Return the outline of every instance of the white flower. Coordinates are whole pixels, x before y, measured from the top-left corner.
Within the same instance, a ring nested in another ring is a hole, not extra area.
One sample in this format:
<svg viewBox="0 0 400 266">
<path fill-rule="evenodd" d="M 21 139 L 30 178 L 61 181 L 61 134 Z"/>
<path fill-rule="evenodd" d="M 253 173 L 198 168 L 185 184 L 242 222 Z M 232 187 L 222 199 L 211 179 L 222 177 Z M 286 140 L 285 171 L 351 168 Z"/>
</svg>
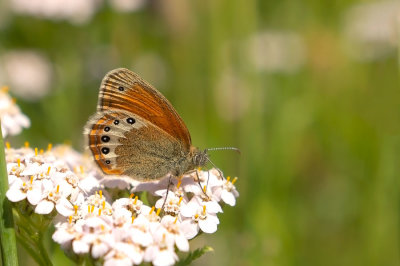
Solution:
<svg viewBox="0 0 400 266">
<path fill-rule="evenodd" d="M 234 185 L 235 181 L 236 182 L 237 178 L 234 178 L 231 182 L 229 176 L 226 181 L 223 182 L 221 186 L 215 186 L 211 188 L 214 199 L 215 197 L 218 201 L 221 199 L 227 204 L 233 207 L 236 203 L 236 199 L 239 195 L 239 194 Z"/>
<path fill-rule="evenodd" d="M 141 8 L 146 4 L 146 0 L 110 0 L 110 5 L 116 10 L 120 12 L 132 12 L 137 10 Z"/>
<path fill-rule="evenodd" d="M 9 135 L 16 135 L 21 132 L 23 128 L 28 128 L 30 125 L 30 121 L 27 116 L 22 113 L 19 108 L 11 98 L 7 92 L 7 87 L 3 87 L 0 91 L 0 115 L 3 138 Z"/>
<path fill-rule="evenodd" d="M 128 234 L 132 241 L 133 242 L 143 247 L 146 247 L 153 243 L 153 239 L 152 235 L 150 231 L 150 223 L 148 219 L 143 215 L 139 215 L 133 222 L 129 229 Z"/>
<path fill-rule="evenodd" d="M 53 72 L 52 66 L 45 56 L 39 52 L 27 50 L 15 50 L 13 51 L 9 51 L 3 54 L 0 58 L 0 72 L 1 70 L 0 82 L 10 85 L 12 92 L 19 97 L 28 101 L 35 101 L 44 97 L 50 91 Z"/>
<path fill-rule="evenodd" d="M 303 38 L 298 33 L 292 32 L 265 30 L 265 31 L 256 33 L 249 41 L 249 48 L 248 50 L 250 53 L 249 57 L 253 62 L 256 68 L 262 71 L 273 73 L 292 73 L 297 71 L 304 65 L 306 57 L 306 50 Z"/>
<path fill-rule="evenodd" d="M 83 237 L 82 235 L 81 241 L 86 243 L 90 247 L 92 258 L 98 258 L 104 256 L 112 247 L 115 243 L 112 234 L 112 223 L 103 217 L 98 216 L 96 217 L 90 217 L 84 220 L 84 223 L 82 227 Z"/>
<path fill-rule="evenodd" d="M 35 208 L 35 212 L 39 214 L 49 214 L 53 210 L 54 206 L 60 214 L 64 216 L 71 216 L 74 212 L 73 207 L 67 198 L 71 194 L 72 188 L 68 183 L 64 180 L 57 184 L 56 184 L 49 180 L 43 180 L 41 184 L 42 193 L 43 197 L 39 202 Z"/>
<path fill-rule="evenodd" d="M 175 253 L 173 246 L 168 243 L 166 238 L 166 234 L 163 234 L 157 243 L 155 243 L 147 248 L 144 255 L 144 261 L 148 262 L 152 262 L 154 266 L 162 266 L 173 265 L 178 259 L 177 255 Z"/>
<path fill-rule="evenodd" d="M 143 260 L 143 253 L 138 246 L 131 244 L 120 242 L 119 242 L 115 244 L 113 248 L 105 257 L 104 265 L 112 266 L 117 265 L 125 265 L 140 264 Z"/>
<path fill-rule="evenodd" d="M 36 0 L 11 0 L 11 7 L 14 12 L 20 14 L 25 14 L 47 19 L 56 20 L 66 20 L 74 24 L 81 24 L 85 23 L 91 19 L 91 18 L 97 10 L 102 1 L 96 0 L 88 0 L 84 1 L 78 0 L 71 0 L 67 1 L 57 0 L 46 1 Z"/>
<path fill-rule="evenodd" d="M 180 227 L 180 222 L 178 221 L 178 217 L 174 217 L 169 215 L 167 215 L 162 218 L 161 223 L 162 227 L 161 225 L 154 234 L 159 237 L 160 236 L 166 235 L 165 240 L 167 242 L 171 242 L 172 245 L 176 244 L 177 248 L 181 251 L 185 252 L 189 251 L 189 243 Z"/>
<path fill-rule="evenodd" d="M 386 57 L 395 51 L 398 43 L 399 34 L 398 29 L 398 20 L 400 9 L 400 5 L 399 1 L 387 0 L 385 1 L 365 2 L 354 5 L 347 11 L 344 17 L 344 34 L 348 42 L 347 49 L 351 57 L 363 61 L 367 61 L 378 60 Z"/>
<path fill-rule="evenodd" d="M 109 216 L 113 214 L 113 210 L 111 206 L 107 201 L 106 198 L 103 194 L 103 190 L 100 190 L 98 194 L 97 192 L 93 195 L 91 195 L 86 198 L 84 203 L 81 205 L 81 209 L 84 214 L 82 215 L 84 216 L 91 217 L 94 215 L 105 215 Z"/>
<path fill-rule="evenodd" d="M 56 225 L 56 230 L 52 236 L 52 239 L 56 242 L 60 244 L 62 248 L 68 250 L 72 249 L 72 242 L 75 240 L 81 239 L 83 235 L 82 224 L 84 223 L 83 219 L 76 222 L 78 223 L 66 222 Z M 83 253 L 81 249 L 77 248 L 78 253 Z M 81 246 L 78 243 L 77 247 Z"/>
<path fill-rule="evenodd" d="M 186 237 L 190 239 L 194 237 L 192 234 L 200 229 L 206 233 L 212 233 L 216 232 L 218 223 L 219 225 L 219 220 L 214 211 L 209 213 L 205 204 L 204 206 L 198 205 L 197 199 L 188 203 L 181 211 L 181 215 L 191 219 L 184 219 L 182 222 L 182 227 L 184 228 Z"/>
<path fill-rule="evenodd" d="M 139 200 L 138 199 L 137 195 L 135 198 L 122 198 L 118 199 L 112 204 L 112 208 L 115 210 L 120 209 L 118 208 L 123 208 L 131 212 L 135 217 L 141 214 L 142 210 L 143 202 Z"/>
<path fill-rule="evenodd" d="M 41 193 L 41 182 L 34 180 L 33 175 L 29 181 L 25 180 L 24 182 L 22 178 L 16 178 L 7 192 L 6 195 L 9 200 L 13 202 L 17 202 L 23 200 L 27 198 L 28 202 L 33 205 L 37 205 L 41 199 L 42 194 Z"/>
<path fill-rule="evenodd" d="M 188 199 L 182 186 L 181 185 L 182 181 L 181 179 L 175 187 L 173 184 L 170 185 L 169 190 L 165 189 L 163 189 L 155 191 L 155 195 L 161 196 L 161 198 L 156 202 L 155 207 L 158 209 L 163 207 L 164 204 L 164 210 L 165 214 L 169 215 L 176 216 L 180 213 L 180 208 L 188 202 Z"/>
</svg>

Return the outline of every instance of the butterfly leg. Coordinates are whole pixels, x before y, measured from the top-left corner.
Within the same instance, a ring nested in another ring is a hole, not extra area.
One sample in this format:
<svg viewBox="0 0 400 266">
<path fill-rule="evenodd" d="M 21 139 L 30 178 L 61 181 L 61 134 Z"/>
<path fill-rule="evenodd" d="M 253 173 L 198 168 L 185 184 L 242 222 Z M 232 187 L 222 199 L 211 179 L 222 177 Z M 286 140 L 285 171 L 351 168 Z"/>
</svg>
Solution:
<svg viewBox="0 0 400 266">
<path fill-rule="evenodd" d="M 164 207 L 166 203 L 168 197 L 170 185 L 172 184 L 171 178 L 172 180 L 172 176 L 170 173 L 168 180 L 167 190 L 165 198 L 163 204 L 161 208 L 161 210 L 164 210 Z"/>
<path fill-rule="evenodd" d="M 208 181 L 207 179 L 207 184 L 205 188 L 204 189 L 201 185 L 200 178 L 198 172 L 198 170 L 196 170 L 197 181 L 201 190 L 206 197 L 209 198 L 209 197 L 206 192 L 205 190 L 207 189 Z"/>
</svg>

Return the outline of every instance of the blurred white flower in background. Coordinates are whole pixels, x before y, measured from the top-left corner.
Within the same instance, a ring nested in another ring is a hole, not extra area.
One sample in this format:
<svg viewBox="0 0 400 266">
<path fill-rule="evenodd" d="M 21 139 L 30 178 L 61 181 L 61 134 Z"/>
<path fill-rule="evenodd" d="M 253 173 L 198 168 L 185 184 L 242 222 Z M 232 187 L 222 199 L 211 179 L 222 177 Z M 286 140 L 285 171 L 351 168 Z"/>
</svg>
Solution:
<svg viewBox="0 0 400 266">
<path fill-rule="evenodd" d="M 4 54 L 0 58 L 0 83 L 9 85 L 13 93 L 24 100 L 33 101 L 40 99 L 48 93 L 51 87 L 51 83 L 53 74 L 53 70 L 49 61 L 41 54 L 33 51 L 24 50 L 16 51 L 10 51 Z"/>
<path fill-rule="evenodd" d="M 399 31 L 400 3 L 399 1 L 379 1 L 359 4 L 354 6 L 347 11 L 344 18 L 344 34 L 348 42 L 346 48 L 350 56 L 358 60 L 376 60 L 384 57 L 395 51 L 399 36 Z"/>
<path fill-rule="evenodd" d="M 248 88 L 243 80 L 229 68 L 220 74 L 221 75 L 217 83 L 216 90 L 214 90 L 214 97 L 216 104 L 217 111 L 220 117 L 228 121 L 234 121 L 239 119 L 243 116 L 250 106 L 251 98 L 251 92 Z"/>
<path fill-rule="evenodd" d="M 104 0 L 69 0 L 65 1 L 61 0 L 8 0 L 9 8 L 16 14 L 35 16 L 35 17 L 57 21 L 64 20 L 76 25 L 81 25 L 89 22 L 99 9 L 103 6 Z M 109 0 L 109 3 L 112 8 L 118 12 L 134 12 L 144 7 L 148 1 L 146 0 Z"/>
<path fill-rule="evenodd" d="M 149 1 L 145 0 L 110 0 L 110 4 L 112 8 L 119 12 L 132 12 L 140 9 Z"/>
<path fill-rule="evenodd" d="M 275 73 L 275 72 L 290 73 L 297 71 L 304 65 L 306 57 L 306 50 L 303 38 L 298 34 L 294 32 L 276 31 L 270 30 L 272 31 L 264 31 L 257 33 L 250 38 L 248 51 L 250 52 L 250 58 L 253 62 L 255 66 L 259 71 L 263 71 Z"/>
<path fill-rule="evenodd" d="M 23 128 L 28 128 L 30 125 L 30 121 L 28 117 L 22 113 L 17 105 L 16 106 L 15 100 L 12 99 L 8 93 L 8 87 L 4 87 L 0 89 L 0 118 L 1 120 L 2 134 L 4 138 L 8 135 L 16 135 L 20 133 Z"/>
<path fill-rule="evenodd" d="M 97 10 L 100 5 L 102 4 L 103 0 L 69 0 L 65 1 L 61 0 L 9 0 L 11 9 L 16 13 L 19 14 L 29 15 L 47 19 L 56 20 L 66 20 L 74 24 L 82 24 L 90 20 Z"/>
</svg>

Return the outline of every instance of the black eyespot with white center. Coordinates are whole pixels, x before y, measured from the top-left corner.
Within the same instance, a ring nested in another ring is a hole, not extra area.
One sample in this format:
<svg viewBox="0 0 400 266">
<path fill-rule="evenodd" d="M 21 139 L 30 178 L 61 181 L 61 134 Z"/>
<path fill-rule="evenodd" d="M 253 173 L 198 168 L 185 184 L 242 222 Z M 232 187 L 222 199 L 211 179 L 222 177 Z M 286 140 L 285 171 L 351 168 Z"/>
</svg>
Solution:
<svg viewBox="0 0 400 266">
<path fill-rule="evenodd" d="M 128 124 L 132 124 L 131 125 L 135 123 L 137 121 L 133 118 L 127 118 L 127 120 L 126 120 Z"/>
<path fill-rule="evenodd" d="M 106 132 L 110 131 L 110 127 L 106 126 L 104 129 L 105 133 Z"/>
<path fill-rule="evenodd" d="M 105 162 L 106 164 L 110 164 L 112 162 L 110 160 L 106 160 Z"/>
<path fill-rule="evenodd" d="M 120 91 L 124 91 L 125 90 L 124 87 L 121 86 L 117 89 Z"/>
<path fill-rule="evenodd" d="M 118 120 L 114 120 L 114 124 L 117 125 L 118 125 L 120 121 Z"/>
<path fill-rule="evenodd" d="M 108 154 L 110 151 L 110 149 L 106 147 L 103 147 L 101 150 L 102 153 L 104 154 Z"/>
<path fill-rule="evenodd" d="M 110 137 L 106 135 L 103 135 L 101 138 L 102 142 L 109 142 L 110 141 Z"/>
</svg>

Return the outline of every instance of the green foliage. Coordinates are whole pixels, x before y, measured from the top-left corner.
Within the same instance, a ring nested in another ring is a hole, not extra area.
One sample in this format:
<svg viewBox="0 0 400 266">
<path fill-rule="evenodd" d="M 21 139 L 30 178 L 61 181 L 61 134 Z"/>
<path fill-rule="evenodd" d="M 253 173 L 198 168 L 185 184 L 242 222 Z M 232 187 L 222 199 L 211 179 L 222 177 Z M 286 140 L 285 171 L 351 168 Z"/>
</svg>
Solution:
<svg viewBox="0 0 400 266">
<path fill-rule="evenodd" d="M 191 265 L 193 262 L 195 260 L 199 258 L 206 253 L 214 251 L 212 247 L 208 246 L 203 246 L 205 247 L 199 248 L 197 249 L 192 252 L 189 252 L 185 259 L 180 260 L 176 265 L 179 266 Z"/>
</svg>

